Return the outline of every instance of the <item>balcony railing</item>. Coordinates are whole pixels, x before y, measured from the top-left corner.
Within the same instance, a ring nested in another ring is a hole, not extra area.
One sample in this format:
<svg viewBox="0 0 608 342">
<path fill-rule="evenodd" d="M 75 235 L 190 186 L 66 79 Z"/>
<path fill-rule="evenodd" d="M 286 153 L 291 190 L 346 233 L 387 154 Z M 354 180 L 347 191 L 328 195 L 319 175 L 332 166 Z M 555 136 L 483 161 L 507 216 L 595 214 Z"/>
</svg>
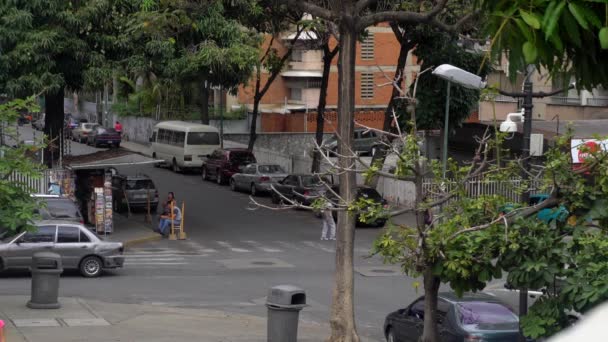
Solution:
<svg viewBox="0 0 608 342">
<path fill-rule="evenodd" d="M 502 95 L 498 95 L 495 97 L 495 101 L 498 102 L 517 102 L 517 99 L 513 97 Z"/>
<path fill-rule="evenodd" d="M 603 107 L 608 106 L 608 97 L 593 97 L 591 98 L 587 98 L 586 101 L 586 105 L 589 106 L 596 106 Z"/>
<path fill-rule="evenodd" d="M 578 97 L 566 97 L 554 96 L 552 97 L 551 98 L 551 103 L 554 104 L 563 105 L 567 105 L 580 106 L 581 104 L 581 99 Z"/>
</svg>

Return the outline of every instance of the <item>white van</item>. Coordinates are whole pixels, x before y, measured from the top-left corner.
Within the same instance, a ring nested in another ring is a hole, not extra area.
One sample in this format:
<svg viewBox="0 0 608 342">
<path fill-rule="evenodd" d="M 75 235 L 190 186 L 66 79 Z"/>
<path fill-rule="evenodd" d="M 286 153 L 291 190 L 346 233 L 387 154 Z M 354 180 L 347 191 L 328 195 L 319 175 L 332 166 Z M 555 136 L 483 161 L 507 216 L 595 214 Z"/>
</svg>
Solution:
<svg viewBox="0 0 608 342">
<path fill-rule="evenodd" d="M 157 124 L 154 128 L 152 136 L 150 139 L 153 158 L 157 159 L 164 160 L 165 164 L 171 166 L 173 171 L 178 172 L 182 169 L 193 168 L 201 168 L 204 158 L 220 147 L 220 138 L 218 129 L 214 127 L 202 124 L 179 121 L 165 121 Z"/>
</svg>

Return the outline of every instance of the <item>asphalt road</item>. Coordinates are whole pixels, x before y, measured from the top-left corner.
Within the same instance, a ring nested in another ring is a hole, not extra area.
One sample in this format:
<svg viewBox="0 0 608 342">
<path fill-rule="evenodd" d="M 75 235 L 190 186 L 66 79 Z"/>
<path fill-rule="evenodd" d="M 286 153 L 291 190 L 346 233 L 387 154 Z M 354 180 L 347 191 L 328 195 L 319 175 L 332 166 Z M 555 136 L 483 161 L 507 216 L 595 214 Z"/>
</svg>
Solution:
<svg viewBox="0 0 608 342">
<path fill-rule="evenodd" d="M 168 191 L 174 191 L 179 202 L 186 201 L 185 210 L 187 241 L 161 241 L 137 246 L 127 251 L 127 263 L 124 269 L 107 271 L 103 277 L 95 279 L 84 279 L 74 272 L 66 272 L 61 281 L 60 296 L 75 296 L 111 302 L 152 304 L 185 307 L 202 307 L 265 316 L 264 298 L 269 287 L 280 284 L 294 284 L 306 290 L 310 306 L 302 311 L 301 320 L 328 323 L 333 279 L 335 248 L 333 242 L 320 241 L 321 221 L 308 212 L 295 210 L 277 211 L 256 208 L 251 204 L 247 194 L 231 192 L 228 187 L 202 181 L 198 174 L 175 174 L 168 170 L 145 166 L 120 168 L 120 172 L 129 174 L 146 173 L 154 180 L 163 199 Z M 384 266 L 378 257 L 367 258 L 373 240 L 382 230 L 365 228 L 357 230 L 356 244 L 355 303 L 360 335 L 383 341 L 382 324 L 387 313 L 405 306 L 418 296 L 412 284 L 414 280 L 395 272 L 396 267 Z M 0 294 L 29 294 L 30 287 L 29 273 L 11 272 L 0 275 Z M 131 219 L 143 222 L 143 214 L 134 214 Z M 262 202 L 270 204 L 269 198 L 259 198 Z"/>
</svg>

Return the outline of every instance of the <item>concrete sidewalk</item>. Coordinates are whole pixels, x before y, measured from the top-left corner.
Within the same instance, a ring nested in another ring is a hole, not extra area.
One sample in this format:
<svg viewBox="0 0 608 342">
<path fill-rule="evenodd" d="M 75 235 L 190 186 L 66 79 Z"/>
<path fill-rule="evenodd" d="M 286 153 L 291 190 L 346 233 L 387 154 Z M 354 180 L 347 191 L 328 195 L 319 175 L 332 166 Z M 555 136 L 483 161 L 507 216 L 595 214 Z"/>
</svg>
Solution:
<svg viewBox="0 0 608 342">
<path fill-rule="evenodd" d="M 183 309 L 149 305 L 108 303 L 78 298 L 59 298 L 63 308 L 55 310 L 35 310 L 27 308 L 25 304 L 29 298 L 25 296 L 0 296 L 0 316 L 7 324 L 7 342 L 60 342 L 83 341 L 92 342 L 125 341 L 167 342 L 184 341 L 218 342 L 239 341 L 247 342 L 266 341 L 266 319 L 262 317 L 229 313 L 203 309 Z M 329 326 L 300 321 L 298 341 L 304 342 L 323 341 L 329 336 Z"/>
<path fill-rule="evenodd" d="M 113 219 L 114 225 L 114 232 L 103 238 L 110 241 L 122 242 L 126 248 L 134 245 L 162 239 L 160 234 L 153 232 L 152 228 L 155 221 L 152 217 L 152 223 L 144 223 L 141 216 L 132 216 L 129 218 L 120 214 L 114 213 Z"/>
</svg>

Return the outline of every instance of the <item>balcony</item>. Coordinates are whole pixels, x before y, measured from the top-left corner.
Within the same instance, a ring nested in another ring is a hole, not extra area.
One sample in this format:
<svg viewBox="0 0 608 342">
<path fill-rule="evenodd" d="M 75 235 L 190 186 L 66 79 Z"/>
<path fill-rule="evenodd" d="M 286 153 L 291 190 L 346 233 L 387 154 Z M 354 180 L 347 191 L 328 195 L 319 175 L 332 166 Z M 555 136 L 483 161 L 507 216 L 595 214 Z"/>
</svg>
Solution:
<svg viewBox="0 0 608 342">
<path fill-rule="evenodd" d="M 586 99 L 586 105 L 589 106 L 605 107 L 608 106 L 608 97 L 592 97 Z"/>
<path fill-rule="evenodd" d="M 558 96 L 555 96 L 551 97 L 551 102 L 552 104 L 561 105 L 578 106 L 582 105 L 581 100 L 581 98 L 577 97 L 568 97 Z"/>
</svg>

